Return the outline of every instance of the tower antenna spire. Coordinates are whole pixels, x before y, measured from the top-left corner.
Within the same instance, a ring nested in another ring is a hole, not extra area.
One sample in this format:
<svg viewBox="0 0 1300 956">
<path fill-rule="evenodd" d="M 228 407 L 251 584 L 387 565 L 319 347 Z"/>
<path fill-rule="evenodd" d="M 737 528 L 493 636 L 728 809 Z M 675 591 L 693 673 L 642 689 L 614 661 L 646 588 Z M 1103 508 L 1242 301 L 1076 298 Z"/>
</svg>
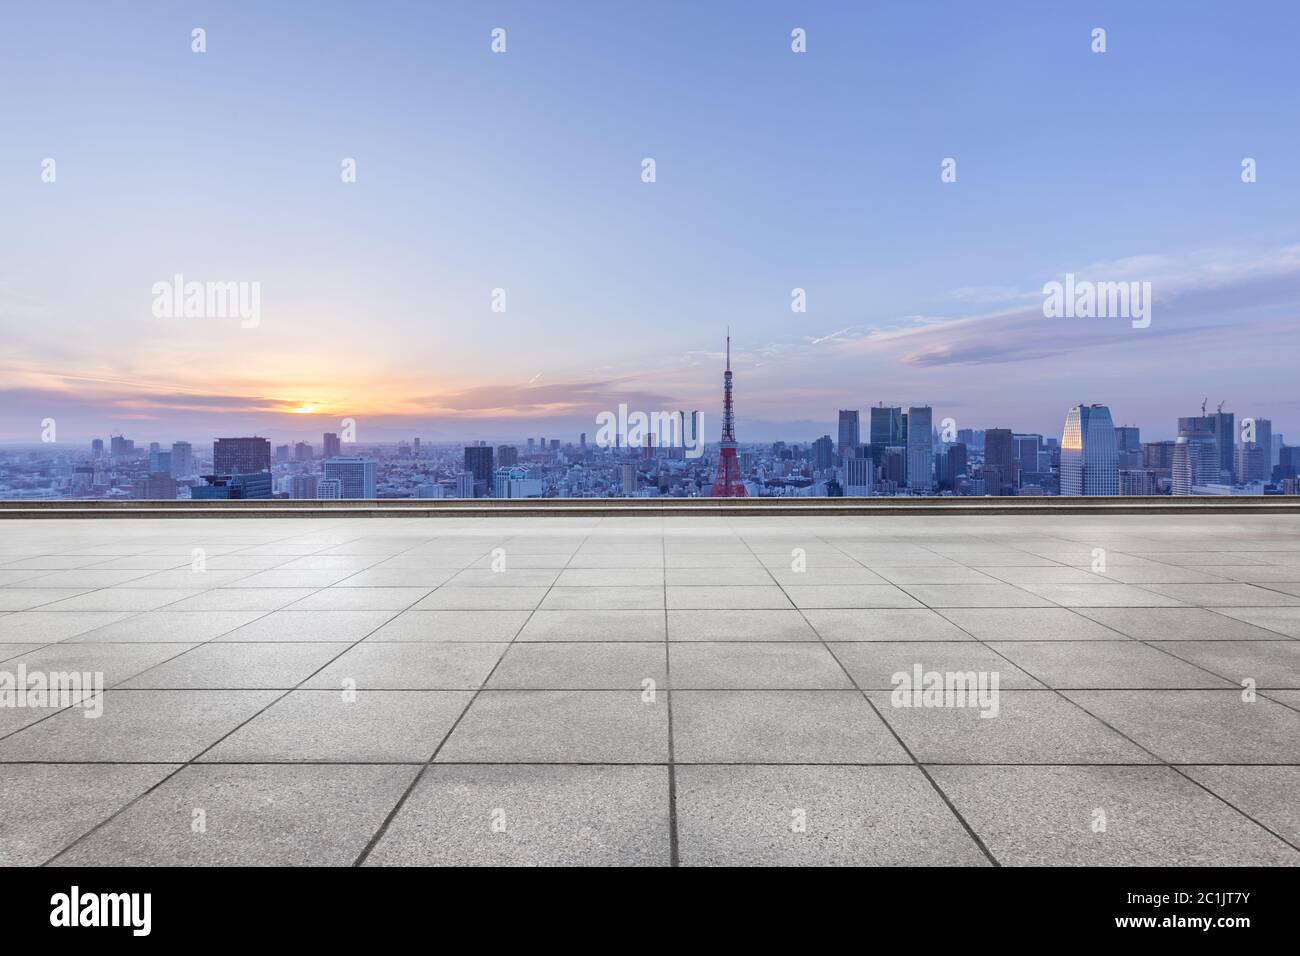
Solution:
<svg viewBox="0 0 1300 956">
<path fill-rule="evenodd" d="M 730 334 L 728 325 L 726 340 L 726 366 L 724 374 L 724 391 L 722 432 L 717 470 L 715 480 L 709 492 L 709 497 L 747 497 L 746 491 L 740 472 L 734 426 L 734 410 L 732 392 L 733 375 L 730 366 Z"/>
</svg>

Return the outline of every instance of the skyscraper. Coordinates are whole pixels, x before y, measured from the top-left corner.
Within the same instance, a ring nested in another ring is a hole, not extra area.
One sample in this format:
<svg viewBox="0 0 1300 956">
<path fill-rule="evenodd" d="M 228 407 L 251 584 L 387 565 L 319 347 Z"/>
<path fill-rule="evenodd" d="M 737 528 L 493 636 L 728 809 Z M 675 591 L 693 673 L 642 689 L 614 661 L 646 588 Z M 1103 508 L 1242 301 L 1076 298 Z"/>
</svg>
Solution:
<svg viewBox="0 0 1300 956">
<path fill-rule="evenodd" d="M 1174 444 L 1172 475 L 1172 495 L 1187 496 L 1194 494 L 1194 486 L 1219 482 L 1221 473 L 1217 442 L 1212 432 L 1200 431 L 1180 434 Z"/>
<path fill-rule="evenodd" d="M 173 444 L 171 451 L 170 470 L 171 475 L 176 478 L 185 478 L 194 474 L 194 466 L 192 448 L 190 442 L 178 441 Z"/>
<path fill-rule="evenodd" d="M 339 436 L 335 433 L 324 433 L 323 438 L 323 455 L 326 459 L 337 457 L 341 454 L 341 442 Z"/>
<path fill-rule="evenodd" d="M 464 471 L 466 475 L 472 476 L 474 497 L 484 497 L 492 483 L 494 468 L 494 457 L 493 448 L 481 443 L 474 446 L 466 446 L 464 450 Z"/>
<path fill-rule="evenodd" d="M 831 468 L 835 460 L 833 443 L 829 435 L 824 435 L 812 442 L 812 458 L 814 468 L 820 471 L 825 471 Z"/>
<path fill-rule="evenodd" d="M 870 409 L 870 440 L 871 444 L 885 447 L 901 445 L 903 433 L 902 428 L 902 412 L 900 407 L 891 407 L 877 406 Z"/>
<path fill-rule="evenodd" d="M 216 475 L 223 476 L 253 474 L 263 471 L 269 471 L 271 466 L 271 447 L 268 439 L 255 437 L 219 438 L 214 442 L 213 455 L 213 470 Z"/>
<path fill-rule="evenodd" d="M 932 411 L 929 406 L 910 407 L 907 414 L 907 483 L 910 491 L 927 493 L 933 490 L 933 456 Z"/>
<path fill-rule="evenodd" d="M 1271 421 L 1266 418 L 1242 418 L 1240 440 L 1236 447 L 1235 475 L 1240 482 L 1267 481 L 1271 478 L 1271 460 L 1272 444 Z"/>
<path fill-rule="evenodd" d="M 845 496 L 867 496 L 871 495 L 874 483 L 874 463 L 870 457 L 847 457 L 842 460 L 844 476 L 842 483 Z"/>
<path fill-rule="evenodd" d="M 1015 450 L 1013 434 L 1009 429 L 993 428 L 984 430 L 984 454 L 983 475 L 985 483 L 985 494 L 992 496 L 1004 496 L 1014 494 L 1016 483 Z"/>
<path fill-rule="evenodd" d="M 845 458 L 853 457 L 860 442 L 860 427 L 859 410 L 839 410 L 837 457 L 842 463 Z"/>
<path fill-rule="evenodd" d="M 1067 413 L 1061 445 L 1061 495 L 1066 496 L 1114 496 L 1119 494 L 1118 456 L 1115 430 L 1108 406 L 1095 404 L 1089 406 L 1079 405 L 1072 408 Z"/>
<path fill-rule="evenodd" d="M 373 499 L 377 497 L 376 478 L 377 464 L 375 460 L 363 457 L 335 457 L 324 462 L 324 481 L 338 480 L 341 485 L 340 497 L 346 499 Z"/>
<path fill-rule="evenodd" d="M 510 468 L 518 463 L 518 451 L 515 446 L 507 445 L 502 445 L 497 447 L 497 464 L 499 468 Z"/>
</svg>

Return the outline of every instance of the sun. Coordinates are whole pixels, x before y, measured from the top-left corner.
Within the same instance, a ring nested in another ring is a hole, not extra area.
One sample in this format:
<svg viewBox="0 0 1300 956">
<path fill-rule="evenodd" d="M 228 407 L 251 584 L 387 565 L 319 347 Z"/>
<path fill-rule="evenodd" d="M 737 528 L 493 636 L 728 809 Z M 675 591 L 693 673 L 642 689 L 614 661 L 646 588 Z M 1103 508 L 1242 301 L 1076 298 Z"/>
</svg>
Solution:
<svg viewBox="0 0 1300 956">
<path fill-rule="evenodd" d="M 321 407 L 317 404 L 302 404 L 292 410 L 292 413 L 297 414 L 310 414 L 315 412 Z"/>
</svg>

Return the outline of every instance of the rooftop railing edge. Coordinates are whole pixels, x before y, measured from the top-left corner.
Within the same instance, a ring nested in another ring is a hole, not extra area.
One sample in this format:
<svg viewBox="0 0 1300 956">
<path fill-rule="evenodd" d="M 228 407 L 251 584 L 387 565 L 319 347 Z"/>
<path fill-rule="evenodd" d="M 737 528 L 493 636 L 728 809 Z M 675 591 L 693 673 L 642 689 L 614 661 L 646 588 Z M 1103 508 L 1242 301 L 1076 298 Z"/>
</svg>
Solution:
<svg viewBox="0 0 1300 956">
<path fill-rule="evenodd" d="M 1300 514 L 1300 496 L 1163 496 L 1159 497 L 1036 497 L 760 498 L 738 499 L 683 498 L 617 499 L 433 499 L 315 500 L 270 499 L 222 500 L 0 500 L 0 518 L 307 517 L 485 517 L 637 515 L 653 516 L 690 515 L 818 516 L 1106 514 Z"/>
</svg>

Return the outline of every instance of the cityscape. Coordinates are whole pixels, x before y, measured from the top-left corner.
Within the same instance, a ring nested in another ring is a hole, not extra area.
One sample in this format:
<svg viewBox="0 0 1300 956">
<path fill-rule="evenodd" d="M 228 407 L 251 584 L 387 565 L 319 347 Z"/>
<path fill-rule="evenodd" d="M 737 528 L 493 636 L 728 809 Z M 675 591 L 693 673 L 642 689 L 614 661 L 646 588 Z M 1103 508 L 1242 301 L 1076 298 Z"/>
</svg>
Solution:
<svg viewBox="0 0 1300 956">
<path fill-rule="evenodd" d="M 243 499 L 795 497 L 988 496 L 1251 496 L 1300 494 L 1300 447 L 1287 445 L 1268 418 L 1244 416 L 1219 408 L 1179 418 L 1175 440 L 1143 441 L 1140 425 L 1117 424 L 1106 404 L 1080 404 L 1066 410 L 1061 438 L 1003 427 L 959 428 L 953 418 L 937 418 L 933 407 L 877 404 L 867 409 L 839 409 L 837 435 L 750 445 L 738 441 L 728 334 L 721 437 L 715 445 L 702 441 L 704 417 L 698 409 L 643 416 L 655 424 L 642 435 L 621 428 L 610 442 L 604 430 L 567 439 L 542 436 L 515 443 L 433 444 L 416 437 L 395 443 L 343 442 L 356 423 L 345 419 L 340 431 L 324 433 L 319 443 L 304 439 L 279 444 L 259 435 L 216 438 L 210 449 L 181 439 L 169 445 L 115 434 L 78 449 L 53 442 L 0 449 L 0 499 Z"/>
</svg>

